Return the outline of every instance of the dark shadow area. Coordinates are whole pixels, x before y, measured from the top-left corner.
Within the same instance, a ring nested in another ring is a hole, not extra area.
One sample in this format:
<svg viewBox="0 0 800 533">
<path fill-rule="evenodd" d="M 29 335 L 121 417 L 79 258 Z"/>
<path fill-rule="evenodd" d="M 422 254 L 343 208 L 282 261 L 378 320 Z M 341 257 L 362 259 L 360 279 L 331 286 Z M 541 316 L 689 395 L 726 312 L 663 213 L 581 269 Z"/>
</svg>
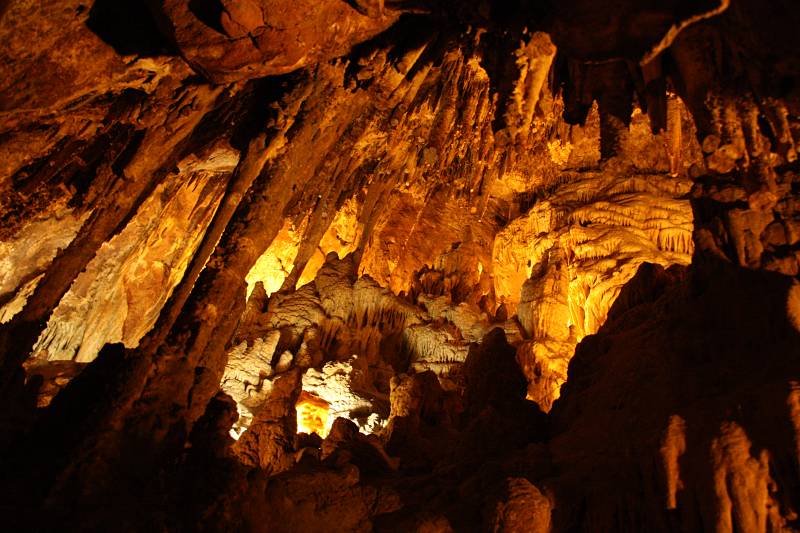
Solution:
<svg viewBox="0 0 800 533">
<path fill-rule="evenodd" d="M 478 46 L 480 52 L 481 64 L 488 74 L 492 93 L 498 95 L 495 117 L 492 123 L 492 129 L 496 132 L 506 127 L 505 113 L 517 80 L 521 74 L 515 61 L 508 59 L 513 57 L 521 41 L 529 41 L 531 33 L 543 28 L 543 22 L 547 17 L 550 9 L 549 2 L 534 3 L 528 2 L 511 1 L 492 5 L 487 14 L 488 20 L 483 23 L 488 31 L 481 36 Z"/>
<path fill-rule="evenodd" d="M 361 76 L 362 62 L 368 58 L 378 50 L 387 50 L 387 61 L 399 69 L 407 68 L 406 78 L 410 80 L 420 67 L 437 59 L 431 56 L 431 51 L 442 28 L 440 24 L 429 15 L 409 14 L 403 14 L 391 27 L 372 38 L 354 46 L 348 56 L 349 62 L 346 72 L 346 76 L 362 88 L 369 86 L 371 80 L 367 77 Z M 404 56 L 413 50 L 426 45 L 425 49 L 422 54 L 413 65 L 401 65 Z"/>
<path fill-rule="evenodd" d="M 210 28 L 218 32 L 223 33 L 223 29 L 221 23 L 221 16 L 224 9 L 223 6 L 219 0 L 190 0 L 189 5 L 189 10 L 203 23 Z"/>
<path fill-rule="evenodd" d="M 86 26 L 121 55 L 136 55 L 145 57 L 163 55 L 174 55 L 178 52 L 172 44 L 160 31 L 151 13 L 143 1 L 137 0 L 96 0 L 90 11 Z"/>
<path fill-rule="evenodd" d="M 283 75 L 261 78 L 248 81 L 244 89 L 232 95 L 224 91 L 218 98 L 213 110 L 204 116 L 201 121 L 184 144 L 185 149 L 181 150 L 180 159 L 191 154 L 199 155 L 221 138 L 228 138 L 231 146 L 239 151 L 245 151 L 252 139 L 262 132 L 266 131 L 271 120 L 276 117 L 281 99 L 295 87 L 305 74 L 301 71 Z"/>
<path fill-rule="evenodd" d="M 785 517 L 793 516 L 785 510 L 800 506 L 800 487 L 796 457 L 797 381 L 800 377 L 800 334 L 786 312 L 793 278 L 776 273 L 744 269 L 712 257 L 698 255 L 689 269 L 644 264 L 622 290 L 600 331 L 583 339 L 569 365 L 569 376 L 551 413 L 553 465 L 560 472 L 556 497 L 562 509 L 553 515 L 556 531 L 582 530 L 589 522 L 600 531 L 701 531 L 712 523 L 729 496 L 732 504 L 733 531 L 747 530 L 739 512 L 762 505 L 755 491 L 745 498 L 741 493 L 716 494 L 714 482 L 722 474 L 738 479 L 743 486 L 757 479 L 757 474 L 743 466 L 764 460 L 775 488 L 770 490 Z M 680 483 L 673 485 L 675 504 L 671 510 L 663 506 L 668 477 L 678 472 Z M 674 469 L 666 473 L 663 461 L 673 452 Z M 584 515 L 573 508 L 582 502 Z M 681 524 L 681 529 L 670 529 L 670 525 Z"/>
<path fill-rule="evenodd" d="M 0 20 L 1 20 L 6 11 L 10 4 L 10 0 L 0 0 Z"/>
</svg>

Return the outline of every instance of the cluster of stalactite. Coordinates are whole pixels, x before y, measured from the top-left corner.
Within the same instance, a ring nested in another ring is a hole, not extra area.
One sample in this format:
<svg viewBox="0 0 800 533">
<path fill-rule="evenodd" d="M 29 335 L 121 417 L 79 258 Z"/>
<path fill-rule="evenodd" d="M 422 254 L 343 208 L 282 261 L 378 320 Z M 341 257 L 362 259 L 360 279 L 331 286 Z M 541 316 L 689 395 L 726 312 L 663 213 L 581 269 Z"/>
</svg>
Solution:
<svg viewBox="0 0 800 533">
<path fill-rule="evenodd" d="M 11 0 L 0 6 L 0 183 L 0 305 L 0 364 L 2 504 L 10 528 L 314 531 L 589 530 L 659 530 L 778 531 L 791 529 L 799 509 L 797 384 L 800 374 L 800 231 L 796 139 L 800 139 L 800 57 L 793 31 L 798 17 L 788 1 L 710 0 L 689 8 L 678 1 L 656 6 L 621 0 L 613 8 L 588 0 L 533 7 L 524 2 L 354 1 L 225 0 L 134 3 Z M 304 401 L 334 414 L 316 435 L 297 435 L 297 408 Z"/>
</svg>

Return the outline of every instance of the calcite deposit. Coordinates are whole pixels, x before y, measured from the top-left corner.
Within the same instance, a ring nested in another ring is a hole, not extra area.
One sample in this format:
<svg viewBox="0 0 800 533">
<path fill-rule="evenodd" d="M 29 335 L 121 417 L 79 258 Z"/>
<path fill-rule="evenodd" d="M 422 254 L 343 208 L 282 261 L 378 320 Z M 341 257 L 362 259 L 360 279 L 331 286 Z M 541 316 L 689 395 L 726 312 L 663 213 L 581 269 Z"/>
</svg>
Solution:
<svg viewBox="0 0 800 533">
<path fill-rule="evenodd" d="M 0 432 L 0 520 L 7 531 L 502 532 L 795 532 L 800 511 L 800 62 L 800 14 L 790 0 L 633 1 L 233 0 L 10 0 L 0 3 Z"/>
</svg>

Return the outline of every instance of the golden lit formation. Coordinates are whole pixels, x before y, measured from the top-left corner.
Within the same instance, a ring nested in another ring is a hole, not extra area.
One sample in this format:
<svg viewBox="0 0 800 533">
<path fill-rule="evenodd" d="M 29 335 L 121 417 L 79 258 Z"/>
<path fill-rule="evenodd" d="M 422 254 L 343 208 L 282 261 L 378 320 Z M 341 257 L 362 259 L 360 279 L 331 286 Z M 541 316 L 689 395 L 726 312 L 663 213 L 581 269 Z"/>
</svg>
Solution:
<svg viewBox="0 0 800 533">
<path fill-rule="evenodd" d="M 329 416 L 329 405 L 326 401 L 305 392 L 302 392 L 296 405 L 297 421 L 297 432 L 310 434 L 315 433 L 324 439 L 327 435 L 329 430 L 328 420 Z"/>
</svg>

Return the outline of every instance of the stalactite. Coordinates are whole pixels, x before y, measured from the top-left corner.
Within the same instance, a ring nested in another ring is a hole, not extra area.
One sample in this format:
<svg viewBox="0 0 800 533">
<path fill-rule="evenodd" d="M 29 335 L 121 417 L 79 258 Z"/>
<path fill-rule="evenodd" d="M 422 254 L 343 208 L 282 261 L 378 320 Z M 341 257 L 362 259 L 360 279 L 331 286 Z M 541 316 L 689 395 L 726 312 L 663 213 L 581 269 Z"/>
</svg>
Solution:
<svg viewBox="0 0 800 533">
<path fill-rule="evenodd" d="M 246 275 L 280 229 L 281 219 L 272 215 L 283 212 L 289 199 L 285 191 L 291 189 L 290 183 L 304 185 L 301 181 L 311 179 L 315 173 L 315 167 L 306 167 L 305 176 L 294 174 L 290 168 L 269 166 L 251 186 L 245 202 L 240 205 L 194 287 L 182 311 L 159 350 L 156 359 L 164 359 L 170 363 L 150 380 L 143 392 L 144 403 L 151 406 L 144 411 L 151 421 L 139 426 L 138 432 L 149 434 L 154 428 L 160 428 L 154 440 L 158 442 L 176 424 L 180 426 L 191 423 L 199 417 L 220 381 L 225 362 L 225 349 L 236 325 L 244 300 L 243 286 Z M 289 150 L 305 146 L 301 139 L 313 137 L 319 123 L 317 116 L 325 111 L 317 106 L 302 110 L 302 115 L 294 120 L 301 125 L 294 135 Z M 158 423 L 157 407 L 163 405 L 172 405 L 177 399 L 180 413 L 165 426 Z M 336 142 L 347 123 L 336 123 L 327 136 L 329 143 Z M 358 107 L 358 103 L 354 99 L 341 113 Z M 323 86 L 315 89 L 323 94 L 328 87 Z"/>
<path fill-rule="evenodd" d="M 17 371 L 19 365 L 28 355 L 51 313 L 74 279 L 93 257 L 99 247 L 120 229 L 120 225 L 131 216 L 154 185 L 163 163 L 174 159 L 181 142 L 186 139 L 211 107 L 221 88 L 210 88 L 202 86 L 180 93 L 163 108 L 157 107 L 143 120 L 154 123 L 146 132 L 132 159 L 125 167 L 112 192 L 106 196 L 108 203 L 96 209 L 72 243 L 55 258 L 44 277 L 39 283 L 20 314 L 9 323 L 0 327 L 0 353 L 3 362 L 0 389 L 6 389 Z M 169 141 L 165 143 L 163 138 L 165 130 L 170 132 Z"/>
<path fill-rule="evenodd" d="M 44 2 L 34 11 L 22 0 L 0 6 L 0 141 L 0 253 L 2 318 L 15 317 L 0 329 L 0 395 L 6 403 L 0 426 L 0 498 L 7 530 L 473 531 L 784 530 L 797 521 L 797 282 L 800 266 L 796 163 L 798 102 L 797 11 L 788 1 L 710 0 L 697 4 L 565 0 L 546 5 L 511 2 L 450 3 L 425 0 L 322 0 L 312 7 L 289 0 L 122 2 Z M 53 342 L 75 322 L 96 330 L 80 348 L 80 361 L 92 359 L 98 344 L 115 342 L 119 316 L 142 315 L 133 347 L 165 302 L 156 323 L 137 348 L 108 343 L 89 364 L 47 361 L 47 352 L 27 356 L 49 316 Z M 142 253 L 109 253 L 131 231 Z M 213 198 L 197 200 L 208 169 L 214 177 Z M 175 233 L 187 234 L 180 261 L 173 260 Z M 59 311 L 75 300 L 82 309 L 65 321 Z"/>
<path fill-rule="evenodd" d="M 175 322 L 199 276 L 240 202 L 262 170 L 266 162 L 276 151 L 275 147 L 280 145 L 282 140 L 272 139 L 270 146 L 266 146 L 266 134 L 260 134 L 250 142 L 245 154 L 229 182 L 224 195 L 206 232 L 183 278 L 163 310 L 156 325 L 142 344 L 143 350 L 151 350 L 162 343 Z"/>
</svg>

